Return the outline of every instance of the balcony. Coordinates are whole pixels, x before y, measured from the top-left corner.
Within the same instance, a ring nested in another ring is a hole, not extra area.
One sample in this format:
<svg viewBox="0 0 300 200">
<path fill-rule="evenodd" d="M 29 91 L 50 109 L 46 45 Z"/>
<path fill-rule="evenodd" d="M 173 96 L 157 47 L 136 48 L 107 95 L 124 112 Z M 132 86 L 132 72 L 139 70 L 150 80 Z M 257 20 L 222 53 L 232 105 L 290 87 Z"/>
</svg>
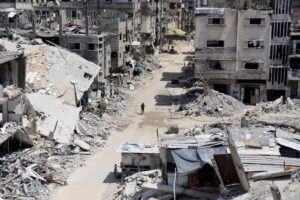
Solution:
<svg viewBox="0 0 300 200">
<path fill-rule="evenodd" d="M 207 47 L 203 48 L 196 48 L 195 51 L 195 57 L 198 59 L 205 59 L 209 58 L 224 59 L 232 60 L 236 59 L 236 49 L 235 47 L 223 48 L 218 48 Z"/>
<path fill-rule="evenodd" d="M 244 80 L 266 80 L 267 77 L 266 72 L 261 69 L 240 69 L 242 70 L 238 70 L 237 75 L 237 79 Z"/>
<path fill-rule="evenodd" d="M 199 71 L 195 69 L 194 74 L 195 78 L 203 79 L 204 77 L 207 80 L 213 80 L 211 79 L 218 80 L 232 80 L 236 78 L 236 76 L 235 71 L 221 70 L 213 70 L 209 69 L 205 70 L 201 69 Z"/>
</svg>

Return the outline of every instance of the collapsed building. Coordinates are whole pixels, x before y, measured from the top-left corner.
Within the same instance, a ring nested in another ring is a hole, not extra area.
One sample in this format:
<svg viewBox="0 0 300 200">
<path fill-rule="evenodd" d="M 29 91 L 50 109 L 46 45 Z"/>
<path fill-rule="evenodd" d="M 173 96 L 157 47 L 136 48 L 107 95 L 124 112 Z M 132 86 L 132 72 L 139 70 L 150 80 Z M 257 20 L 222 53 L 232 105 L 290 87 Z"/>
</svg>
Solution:
<svg viewBox="0 0 300 200">
<path fill-rule="evenodd" d="M 26 66 L 25 62 L 26 58 L 24 57 L 22 53 L 16 52 L 11 52 L 6 50 L 5 47 L 1 46 L 0 63 L 0 124 L 1 128 L 0 141 L 0 152 L 1 156 L 19 149 L 20 148 L 31 147 L 33 143 L 28 134 L 29 129 L 25 130 L 22 126 L 26 127 L 31 123 L 27 124 L 23 119 L 23 115 L 26 111 L 26 106 L 27 102 L 25 96 L 22 91 L 25 87 L 25 74 Z"/>
<path fill-rule="evenodd" d="M 204 79 L 208 86 L 216 90 L 232 96 L 242 101 L 247 104 L 255 104 L 261 101 L 274 100 L 282 96 L 290 96 L 290 91 L 288 87 L 289 82 L 288 77 L 289 63 L 288 59 L 289 53 L 289 29 L 290 25 L 289 20 L 291 16 L 292 1 L 225 1 L 212 1 L 200 1 L 200 8 L 195 9 L 195 20 L 196 32 L 195 37 L 195 77 L 199 79 Z"/>
<path fill-rule="evenodd" d="M 4 37 L 11 37 L 15 33 L 28 38 L 40 38 L 46 43 L 54 46 L 58 45 L 71 51 L 94 63 L 102 68 L 93 85 L 93 90 L 100 90 L 102 94 L 109 95 L 107 91 L 117 85 L 126 83 L 127 78 L 131 79 L 131 75 L 139 75 L 146 66 L 142 62 L 149 56 L 151 57 L 157 50 L 158 45 L 162 46 L 165 41 L 164 36 L 169 30 L 174 28 L 180 24 L 180 3 L 176 3 L 177 12 L 171 12 L 174 6 L 168 1 L 141 1 L 114 0 L 110 1 L 104 0 L 96 1 L 27 1 L 7 3 L 3 2 L 0 16 L 3 20 L 0 30 L 0 35 Z"/>
<path fill-rule="evenodd" d="M 300 68 L 300 13 L 300 2 L 298 1 L 293 1 L 292 4 L 293 10 L 292 17 L 291 32 L 290 36 L 291 42 L 291 54 L 289 57 L 289 61 L 290 67 L 288 76 L 289 84 L 289 89 L 291 98 L 299 98 L 300 96 L 300 76 L 299 72 Z"/>
</svg>

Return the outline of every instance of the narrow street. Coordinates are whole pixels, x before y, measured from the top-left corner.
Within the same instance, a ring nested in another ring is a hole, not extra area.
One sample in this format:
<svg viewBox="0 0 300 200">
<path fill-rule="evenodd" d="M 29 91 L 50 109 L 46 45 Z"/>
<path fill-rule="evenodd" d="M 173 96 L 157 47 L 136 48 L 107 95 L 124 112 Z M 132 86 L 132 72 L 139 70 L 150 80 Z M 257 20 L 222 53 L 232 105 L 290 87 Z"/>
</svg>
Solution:
<svg viewBox="0 0 300 200">
<path fill-rule="evenodd" d="M 129 105 L 128 113 L 130 120 L 129 126 L 122 130 L 118 130 L 114 131 L 108 140 L 105 148 L 101 151 L 88 159 L 84 166 L 78 169 L 69 177 L 67 186 L 60 189 L 56 196 L 56 200 L 61 200 L 70 199 L 75 200 L 90 199 L 110 199 L 117 182 L 119 181 L 114 178 L 113 173 L 114 164 L 120 164 L 120 153 L 116 151 L 119 145 L 125 142 L 136 143 L 153 144 L 156 139 L 156 129 L 159 129 L 160 134 L 164 133 L 166 129 L 166 124 L 170 123 L 170 121 L 166 122 L 166 116 L 168 115 L 169 109 L 172 109 L 172 105 L 164 105 L 159 102 L 159 96 L 178 95 L 183 93 L 186 91 L 179 87 L 173 88 L 167 87 L 168 83 L 173 79 L 180 76 L 184 60 L 187 55 L 188 54 L 180 53 L 175 55 L 169 54 L 160 54 L 159 57 L 162 67 L 161 69 L 153 71 L 153 79 L 144 81 L 141 87 L 131 93 L 134 100 Z M 192 120 L 180 120 L 185 126 L 190 127 L 197 123 Z M 140 105 L 143 101 L 146 105 L 145 109 L 145 113 L 142 117 L 140 114 Z M 191 43 L 185 49 L 179 46 L 178 50 L 184 50 L 193 48 Z M 171 123 L 179 123 L 177 120 Z"/>
</svg>

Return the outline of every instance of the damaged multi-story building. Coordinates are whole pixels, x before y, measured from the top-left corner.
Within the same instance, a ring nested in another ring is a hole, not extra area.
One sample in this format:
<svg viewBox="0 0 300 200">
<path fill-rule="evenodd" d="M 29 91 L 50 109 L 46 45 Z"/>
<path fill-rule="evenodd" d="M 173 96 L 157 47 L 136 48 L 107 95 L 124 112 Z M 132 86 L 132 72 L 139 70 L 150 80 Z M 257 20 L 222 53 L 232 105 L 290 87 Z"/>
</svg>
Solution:
<svg viewBox="0 0 300 200">
<path fill-rule="evenodd" d="M 300 1 L 294 1 L 292 2 L 293 8 L 292 19 L 291 32 L 290 36 L 291 42 L 290 40 L 291 48 L 291 55 L 289 56 L 289 60 L 290 66 L 288 75 L 290 96 L 293 98 L 300 98 Z"/>
<path fill-rule="evenodd" d="M 32 126 L 28 125 L 31 123 L 27 120 L 28 123 L 24 123 L 23 116 L 26 110 L 27 101 L 23 92 L 22 93 L 22 89 L 25 89 L 25 83 L 26 59 L 22 53 L 6 51 L 5 47 L 0 46 L 0 128 L 1 126 L 0 135 L 0 154 L 1 156 L 7 153 L 9 153 L 17 149 L 24 147 L 32 146 L 33 144 L 27 133 L 31 131 Z M 26 127 L 21 130 L 20 126 Z"/>
<path fill-rule="evenodd" d="M 288 85 L 287 72 L 288 68 L 289 36 L 289 22 L 291 10 L 291 1 L 254 1 L 256 0 L 232 1 L 213 0 L 209 1 L 201 1 L 201 7 L 196 9 L 195 14 L 195 23 L 196 27 L 195 42 L 195 77 L 206 80 L 208 86 L 223 93 L 231 95 L 245 103 L 251 104 L 255 104 L 260 101 L 273 100 L 279 97 L 288 95 Z"/>
</svg>

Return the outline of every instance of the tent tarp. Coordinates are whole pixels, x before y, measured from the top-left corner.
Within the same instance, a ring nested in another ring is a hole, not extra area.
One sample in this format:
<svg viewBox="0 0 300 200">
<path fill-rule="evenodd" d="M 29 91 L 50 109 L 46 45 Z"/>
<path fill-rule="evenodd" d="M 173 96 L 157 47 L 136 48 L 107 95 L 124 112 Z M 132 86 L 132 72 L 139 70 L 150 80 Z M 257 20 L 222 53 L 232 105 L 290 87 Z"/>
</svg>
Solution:
<svg viewBox="0 0 300 200">
<path fill-rule="evenodd" d="M 171 150 L 171 153 L 174 160 L 176 164 L 178 171 L 178 173 L 187 173 L 192 172 L 198 169 L 201 169 L 205 164 L 209 164 L 212 165 L 212 161 L 211 158 L 216 154 L 226 154 L 227 152 L 227 148 L 226 146 L 223 146 L 214 148 L 194 149 L 189 149 Z"/>
</svg>

